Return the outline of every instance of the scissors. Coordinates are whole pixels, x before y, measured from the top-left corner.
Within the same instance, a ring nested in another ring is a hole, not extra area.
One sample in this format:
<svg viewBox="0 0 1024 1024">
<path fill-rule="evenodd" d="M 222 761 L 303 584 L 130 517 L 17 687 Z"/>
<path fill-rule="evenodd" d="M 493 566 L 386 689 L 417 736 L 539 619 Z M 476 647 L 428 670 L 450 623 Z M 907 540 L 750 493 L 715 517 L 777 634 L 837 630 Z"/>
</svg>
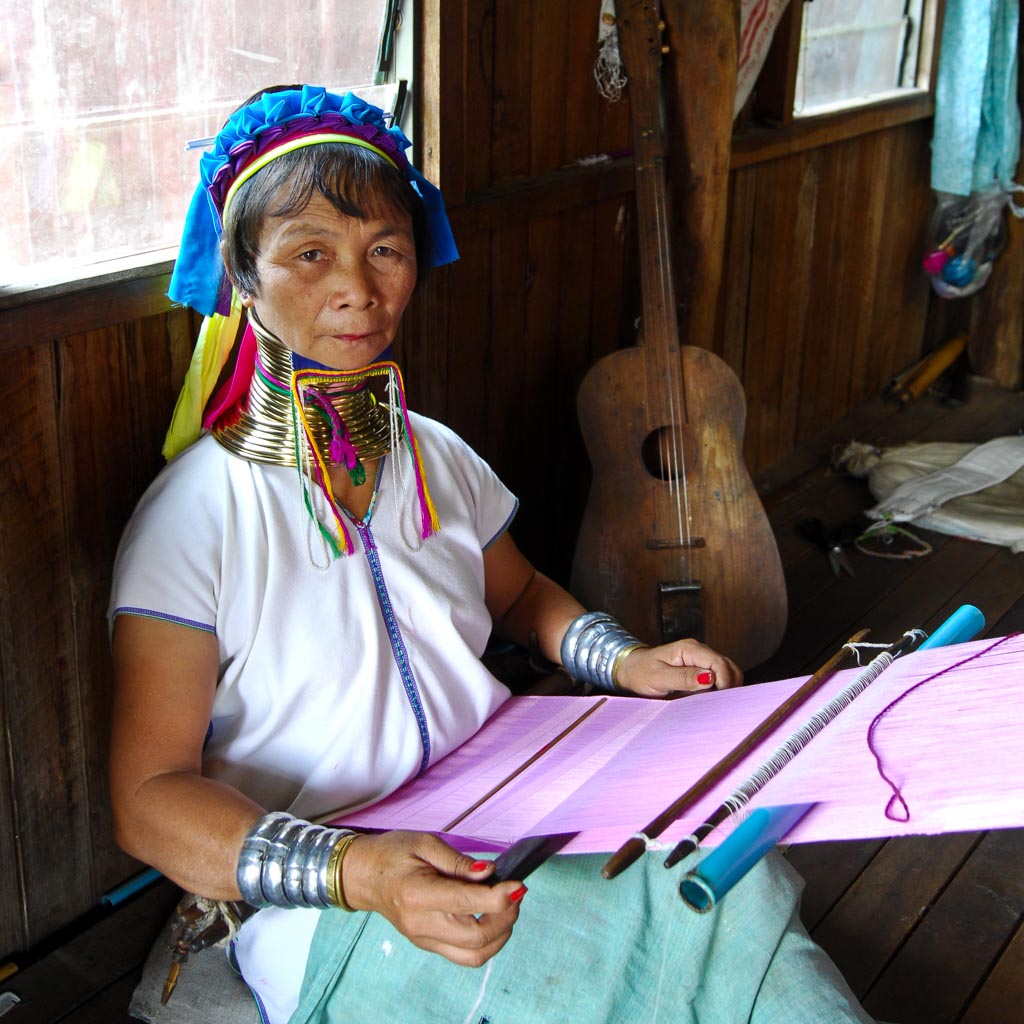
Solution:
<svg viewBox="0 0 1024 1024">
<path fill-rule="evenodd" d="M 797 527 L 801 535 L 826 551 L 834 575 L 838 577 L 842 571 L 852 578 L 856 575 L 843 547 L 855 540 L 860 531 L 849 524 L 845 524 L 835 529 L 828 529 L 820 519 L 809 519 L 799 522 Z"/>
</svg>

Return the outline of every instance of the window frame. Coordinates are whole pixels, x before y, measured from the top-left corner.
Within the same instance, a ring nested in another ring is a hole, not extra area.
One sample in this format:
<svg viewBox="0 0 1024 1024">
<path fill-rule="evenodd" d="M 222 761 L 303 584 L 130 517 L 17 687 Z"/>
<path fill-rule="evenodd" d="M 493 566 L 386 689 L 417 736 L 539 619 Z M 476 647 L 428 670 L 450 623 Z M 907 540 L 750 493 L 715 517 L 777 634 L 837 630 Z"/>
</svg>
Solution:
<svg viewBox="0 0 1024 1024">
<path fill-rule="evenodd" d="M 794 112 L 804 4 L 807 0 L 791 0 L 781 16 L 747 108 L 739 116 L 733 138 L 732 168 L 754 164 L 933 116 L 944 0 L 925 0 L 918 57 L 918 89 L 908 95 L 855 105 L 831 112 L 797 117 Z"/>
</svg>

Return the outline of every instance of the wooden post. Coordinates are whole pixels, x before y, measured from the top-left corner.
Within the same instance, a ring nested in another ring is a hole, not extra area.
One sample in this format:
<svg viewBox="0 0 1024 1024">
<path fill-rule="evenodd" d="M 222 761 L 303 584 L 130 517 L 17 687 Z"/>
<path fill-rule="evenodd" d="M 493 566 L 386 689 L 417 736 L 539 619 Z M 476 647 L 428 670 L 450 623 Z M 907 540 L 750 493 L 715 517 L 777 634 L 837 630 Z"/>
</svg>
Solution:
<svg viewBox="0 0 1024 1024">
<path fill-rule="evenodd" d="M 1024 385 L 1024 224 L 1005 212 L 1008 236 L 1006 245 L 993 264 L 991 277 L 982 290 L 970 300 L 969 352 L 973 371 L 1003 387 L 1018 390 Z"/>
<path fill-rule="evenodd" d="M 736 88 L 739 29 L 739 0 L 665 0 L 662 6 L 669 52 L 663 64 L 666 136 L 669 149 L 668 182 L 671 195 L 673 264 L 675 270 L 680 343 L 711 348 L 724 254 L 734 104 Z"/>
</svg>

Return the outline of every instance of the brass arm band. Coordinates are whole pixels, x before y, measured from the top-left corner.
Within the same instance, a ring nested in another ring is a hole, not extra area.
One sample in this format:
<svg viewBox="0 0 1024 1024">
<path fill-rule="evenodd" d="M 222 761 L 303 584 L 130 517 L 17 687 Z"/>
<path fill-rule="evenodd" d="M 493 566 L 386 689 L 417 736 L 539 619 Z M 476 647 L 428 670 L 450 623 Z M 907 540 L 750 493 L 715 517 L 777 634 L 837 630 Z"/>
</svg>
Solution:
<svg viewBox="0 0 1024 1024">
<path fill-rule="evenodd" d="M 616 655 L 612 664 L 611 671 L 611 678 L 614 685 L 618 687 L 618 673 L 622 663 L 628 655 L 637 650 L 646 649 L 648 645 L 638 641 L 621 649 Z"/>
<path fill-rule="evenodd" d="M 351 833 L 342 837 L 334 847 L 330 856 L 327 867 L 327 877 L 328 897 L 331 904 L 347 912 L 354 912 L 355 908 L 349 905 L 345 896 L 342 873 L 344 857 L 352 843 L 360 837 L 361 833 Z"/>
</svg>

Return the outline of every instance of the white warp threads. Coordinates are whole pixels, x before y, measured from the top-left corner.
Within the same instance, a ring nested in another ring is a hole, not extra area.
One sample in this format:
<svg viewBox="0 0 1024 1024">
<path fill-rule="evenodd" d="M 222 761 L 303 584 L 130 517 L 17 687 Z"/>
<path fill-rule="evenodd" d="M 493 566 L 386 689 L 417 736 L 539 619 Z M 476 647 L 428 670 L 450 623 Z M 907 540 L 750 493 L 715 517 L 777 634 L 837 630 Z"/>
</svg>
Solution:
<svg viewBox="0 0 1024 1024">
<path fill-rule="evenodd" d="M 843 649 L 851 652 L 854 656 L 858 665 L 862 665 L 861 654 L 862 650 L 886 650 L 892 645 L 884 643 L 875 643 L 860 642 L 856 643 L 848 643 L 843 645 Z"/>
<path fill-rule="evenodd" d="M 736 814 L 774 777 L 804 749 L 811 740 L 817 735 L 857 698 L 894 660 L 893 655 L 885 651 L 870 662 L 866 669 L 809 719 L 752 772 L 750 776 L 723 801 L 723 806 L 728 808 L 731 815 Z"/>
<path fill-rule="evenodd" d="M 478 1020 L 477 1015 L 480 1006 L 485 996 L 487 987 L 494 963 L 493 958 L 488 960 L 481 986 L 477 998 L 465 1019 L 464 1024 L 474 1024 Z"/>
<path fill-rule="evenodd" d="M 636 832 L 631 838 L 636 839 L 644 844 L 646 852 L 658 852 L 669 848 L 669 845 L 658 840 L 648 837 L 644 832 Z"/>
</svg>

